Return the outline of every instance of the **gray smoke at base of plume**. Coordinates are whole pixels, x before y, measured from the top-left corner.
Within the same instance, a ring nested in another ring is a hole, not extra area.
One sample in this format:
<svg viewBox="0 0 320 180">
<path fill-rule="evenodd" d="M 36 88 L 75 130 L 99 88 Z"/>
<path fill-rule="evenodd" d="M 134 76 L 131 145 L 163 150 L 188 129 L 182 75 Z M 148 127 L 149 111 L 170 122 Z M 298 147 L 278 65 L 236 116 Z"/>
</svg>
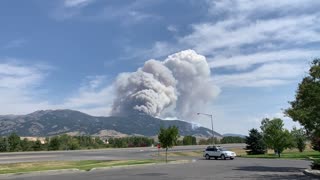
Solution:
<svg viewBox="0 0 320 180">
<path fill-rule="evenodd" d="M 186 50 L 168 56 L 164 61 L 150 60 L 146 61 L 143 67 L 139 68 L 136 72 L 128 73 L 123 73 L 118 76 L 115 83 L 116 97 L 113 104 L 112 111 L 112 115 L 123 116 L 134 114 L 139 112 L 153 116 L 161 117 L 166 115 L 175 116 L 181 119 L 187 120 L 192 118 L 199 110 L 203 109 L 206 104 L 212 101 L 214 97 L 218 95 L 219 89 L 212 84 L 210 72 L 210 68 L 204 56 L 198 54 L 192 50 Z"/>
</svg>

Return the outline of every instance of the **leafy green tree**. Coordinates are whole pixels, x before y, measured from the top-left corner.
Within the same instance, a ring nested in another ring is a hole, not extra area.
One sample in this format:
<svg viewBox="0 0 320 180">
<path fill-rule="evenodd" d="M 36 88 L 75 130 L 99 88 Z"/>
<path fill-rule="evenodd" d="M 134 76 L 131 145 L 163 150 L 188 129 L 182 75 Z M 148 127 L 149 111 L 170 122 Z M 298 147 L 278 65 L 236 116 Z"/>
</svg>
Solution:
<svg viewBox="0 0 320 180">
<path fill-rule="evenodd" d="M 99 146 L 103 146 L 104 144 L 104 143 L 99 137 L 95 137 L 95 144 L 96 142 Z"/>
<path fill-rule="evenodd" d="M 73 139 L 69 142 L 68 147 L 68 149 L 73 150 L 75 150 L 80 149 L 80 145 L 78 140 L 75 138 L 71 138 Z"/>
<path fill-rule="evenodd" d="M 31 147 L 32 143 L 26 138 L 25 138 L 20 142 L 21 146 L 21 150 L 24 151 L 28 151 L 32 150 Z"/>
<path fill-rule="evenodd" d="M 42 147 L 41 141 L 38 139 L 33 143 L 32 149 L 33 148 L 34 151 L 39 151 L 43 150 Z"/>
<path fill-rule="evenodd" d="M 295 101 L 289 102 L 291 106 L 284 112 L 295 121 L 298 121 L 302 125 L 303 125 L 309 135 L 313 136 L 313 139 L 316 139 L 320 137 L 320 125 L 319 127 L 320 121 L 320 59 L 314 59 L 309 70 L 309 74 L 305 77 L 299 85 L 296 92 Z M 313 147 L 319 147 L 320 144 L 313 144 Z M 320 143 L 320 141 L 312 141 L 318 143 Z"/>
<path fill-rule="evenodd" d="M 261 124 L 261 128 L 263 135 L 263 139 L 267 146 L 268 147 L 275 150 L 275 151 L 278 155 L 280 158 L 280 154 L 287 148 L 289 148 L 293 147 L 293 138 L 288 130 L 284 129 L 283 126 L 284 126 L 283 121 L 279 118 L 275 118 L 271 120 L 270 120 L 266 118 L 262 120 Z"/>
<path fill-rule="evenodd" d="M 263 140 L 263 136 L 262 135 L 258 130 L 253 128 L 254 129 L 249 130 L 249 136 L 246 136 L 245 141 L 246 145 L 247 143 L 246 149 L 248 154 L 264 154 L 266 151 L 266 146 Z"/>
<path fill-rule="evenodd" d="M 162 148 L 164 148 L 166 151 L 166 163 L 167 161 L 167 154 L 168 148 L 169 148 L 173 147 L 176 143 L 178 138 L 179 138 L 179 131 L 177 127 L 175 126 L 168 126 L 170 127 L 166 128 L 161 127 L 160 130 L 159 135 L 158 133 L 158 138 Z"/>
<path fill-rule="evenodd" d="M 196 137 L 192 136 L 184 136 L 182 141 L 183 143 L 183 145 L 196 145 L 197 144 L 196 139 Z"/>
<path fill-rule="evenodd" d="M 201 145 L 212 145 L 212 141 L 213 142 L 215 142 L 213 144 L 220 144 L 220 140 L 218 138 L 214 137 L 213 141 L 212 138 L 213 137 L 206 139 L 200 139 L 198 144 Z"/>
<path fill-rule="evenodd" d="M 72 137 L 66 134 L 63 134 L 59 136 L 60 147 L 59 148 L 63 150 L 70 150 L 70 146 L 72 143 Z"/>
<path fill-rule="evenodd" d="M 5 137 L 0 137 L 0 152 L 8 152 L 9 150 L 9 146 L 8 139 Z"/>
<path fill-rule="evenodd" d="M 207 139 L 207 143 L 208 145 L 211 144 L 211 145 L 214 144 L 220 144 L 221 143 L 219 139 L 215 137 L 213 138 L 211 137 Z"/>
<path fill-rule="evenodd" d="M 34 151 L 39 151 L 43 150 L 43 146 L 40 140 L 38 138 L 33 144 L 32 148 L 33 148 Z"/>
<path fill-rule="evenodd" d="M 206 139 L 200 139 L 198 144 L 201 145 L 207 145 L 208 144 Z"/>
<path fill-rule="evenodd" d="M 113 141 L 113 147 L 120 148 L 124 148 L 128 147 L 128 143 L 126 138 L 114 138 Z"/>
<path fill-rule="evenodd" d="M 296 129 L 298 128 L 294 127 L 291 132 L 291 134 L 294 139 L 294 147 L 295 147 L 301 152 L 303 152 L 304 151 L 306 147 L 306 143 L 307 137 L 305 132 L 302 128 L 300 129 Z"/>
<path fill-rule="evenodd" d="M 58 136 L 55 136 L 51 138 L 49 142 L 48 149 L 49 150 L 59 150 L 60 148 L 60 141 Z"/>
<path fill-rule="evenodd" d="M 183 146 L 184 144 L 183 145 L 183 140 L 177 140 L 176 145 L 179 146 Z"/>
<path fill-rule="evenodd" d="M 13 133 L 9 135 L 8 139 L 9 147 L 9 151 L 12 152 L 20 151 L 21 149 L 20 141 L 21 141 L 19 136 L 15 133 Z"/>
<path fill-rule="evenodd" d="M 226 136 L 228 137 L 223 137 L 220 141 L 220 143 L 224 144 L 237 143 L 244 143 L 245 141 L 245 139 L 241 137 L 233 136 Z"/>
</svg>

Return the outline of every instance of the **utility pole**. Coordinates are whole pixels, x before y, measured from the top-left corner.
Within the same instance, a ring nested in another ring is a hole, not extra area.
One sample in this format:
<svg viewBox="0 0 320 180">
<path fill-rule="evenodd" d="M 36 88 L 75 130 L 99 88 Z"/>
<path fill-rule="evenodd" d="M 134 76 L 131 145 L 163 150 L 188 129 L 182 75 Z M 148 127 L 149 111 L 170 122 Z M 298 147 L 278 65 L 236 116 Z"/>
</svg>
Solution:
<svg viewBox="0 0 320 180">
<path fill-rule="evenodd" d="M 202 115 L 209 116 L 211 118 L 211 122 L 212 130 L 211 128 L 212 132 L 212 145 L 214 145 L 214 137 L 213 124 L 213 115 L 211 114 L 201 113 L 197 113 L 197 115 Z"/>
</svg>

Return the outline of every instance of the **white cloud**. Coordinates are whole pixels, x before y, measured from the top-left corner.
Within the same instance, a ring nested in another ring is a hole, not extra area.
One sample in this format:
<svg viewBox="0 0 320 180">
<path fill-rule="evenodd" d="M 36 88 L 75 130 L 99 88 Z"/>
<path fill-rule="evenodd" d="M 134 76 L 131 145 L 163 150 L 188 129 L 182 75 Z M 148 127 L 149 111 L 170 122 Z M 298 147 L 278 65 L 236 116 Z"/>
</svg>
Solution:
<svg viewBox="0 0 320 180">
<path fill-rule="evenodd" d="M 169 54 L 172 49 L 176 51 L 189 48 L 196 50 L 199 53 L 206 56 L 209 60 L 211 67 L 216 69 L 227 68 L 225 72 L 222 70 L 216 79 L 222 86 L 246 86 L 255 87 L 284 85 L 293 81 L 300 77 L 299 75 L 284 79 L 280 77 L 267 78 L 255 77 L 260 70 L 260 65 L 270 66 L 274 66 L 279 63 L 284 63 L 288 65 L 293 64 L 294 68 L 298 70 L 296 73 L 302 75 L 300 69 L 304 68 L 310 60 L 318 55 L 319 48 L 316 44 L 320 44 L 320 14 L 317 9 L 320 3 L 310 0 L 305 1 L 293 0 L 276 1 L 276 0 L 261 1 L 247 0 L 220 0 L 216 1 L 212 0 L 205 1 L 208 8 L 208 20 L 200 23 L 196 23 L 191 25 L 192 30 L 189 34 L 177 36 L 175 42 L 171 43 L 164 41 L 159 41 L 155 42 L 151 50 L 139 51 L 135 54 L 152 54 L 154 58 Z M 235 74 L 230 74 L 231 70 L 240 71 L 238 70 L 247 71 L 250 67 L 250 72 Z M 237 79 L 243 82 L 251 82 L 250 85 L 241 83 L 235 85 Z M 227 80 L 223 84 L 220 79 Z"/>
<path fill-rule="evenodd" d="M 282 1 L 274 0 L 257 1 L 253 0 L 207 0 L 208 9 L 210 14 L 214 16 L 217 15 L 224 15 L 228 17 L 236 17 L 240 15 L 253 18 L 259 18 L 262 16 L 282 16 L 288 14 L 304 14 L 312 12 L 317 12 L 317 8 L 320 4 L 320 2 L 312 0 L 303 0 L 305 1 L 297 0 L 280 0 Z"/>
<path fill-rule="evenodd" d="M 63 4 L 59 6 L 50 14 L 54 19 L 59 20 L 74 20 L 74 19 L 88 22 L 113 21 L 124 26 L 136 24 L 142 22 L 146 20 L 156 20 L 160 19 L 160 17 L 150 13 L 143 11 L 143 8 L 154 4 L 158 2 L 153 2 L 145 0 L 134 1 L 126 3 L 122 5 L 117 5 L 119 4 L 114 5 L 107 1 L 99 6 L 95 6 L 96 10 L 94 11 L 85 11 L 87 7 L 91 5 L 95 5 L 95 0 L 64 0 Z"/>
<path fill-rule="evenodd" d="M 228 86 L 235 87 L 270 87 L 278 85 L 282 85 L 290 83 L 299 77 L 300 77 L 306 72 L 306 68 L 300 68 L 307 65 L 296 64 L 276 63 L 268 63 L 270 64 L 265 64 L 249 72 L 240 73 L 232 74 L 219 75 L 215 75 L 213 82 L 222 87 Z"/>
<path fill-rule="evenodd" d="M 56 20 L 58 20 L 60 21 L 72 19 L 77 17 L 82 16 L 82 12 L 85 8 L 94 3 L 95 0 L 64 0 L 62 4 L 58 4 L 56 8 L 54 8 L 52 12 L 50 12 L 49 16 Z"/>
<path fill-rule="evenodd" d="M 74 96 L 65 99 L 64 103 L 58 106 L 65 108 L 78 110 L 94 115 L 109 115 L 114 96 L 113 87 L 114 86 L 110 85 L 106 82 L 107 78 L 108 77 L 102 76 L 90 76 L 86 78 L 86 82 L 81 86 Z"/>
<path fill-rule="evenodd" d="M 40 102 L 35 100 L 33 96 L 34 94 L 41 93 L 41 90 L 37 88 L 39 84 L 43 82 L 43 81 L 47 75 L 46 71 L 48 66 L 44 66 L 36 64 L 35 63 L 32 67 L 30 66 L 17 63 L 12 63 L 7 60 L 3 60 L 4 63 L 0 63 L 0 95 L 1 93 L 0 104 L 3 106 L 0 110 L 0 114 L 24 114 L 41 107 L 41 108 L 49 106 L 47 102 Z"/>
<path fill-rule="evenodd" d="M 72 109 L 77 110 L 94 115 L 109 115 L 110 110 L 113 99 L 113 92 L 112 85 L 108 84 L 107 77 L 103 76 L 88 76 L 85 81 L 73 96 L 61 100 L 60 103 L 54 104 L 48 100 L 44 100 L 39 97 L 40 94 L 46 96 L 40 86 L 47 82 L 45 81 L 48 74 L 53 68 L 47 65 L 37 64 L 28 65 L 14 62 L 13 64 L 12 60 L 3 60 L 7 63 L 0 63 L 0 95 L 1 93 L 0 103 L 2 107 L 0 110 L 0 114 L 26 114 L 34 111 L 48 109 Z"/>
<path fill-rule="evenodd" d="M 263 118 L 261 118 L 259 122 L 261 123 L 261 120 L 264 118 L 270 118 L 268 119 L 278 118 L 282 119 L 284 123 L 284 128 L 289 129 L 287 130 L 292 130 L 293 127 L 301 128 L 302 126 L 297 122 L 292 121 L 292 119 L 286 116 L 285 115 L 283 112 L 276 112 L 278 113 L 270 114 L 265 114 Z"/>
<path fill-rule="evenodd" d="M 102 8 L 102 9 L 97 11 L 97 13 L 89 17 L 84 17 L 84 19 L 86 19 L 90 21 L 113 21 L 117 23 L 125 26 L 137 24 L 145 21 L 148 20 L 148 22 L 155 21 L 156 21 L 162 18 L 161 17 L 152 13 L 143 10 L 146 6 L 150 6 L 157 2 L 155 2 L 140 0 L 142 1 L 133 1 L 119 6 L 111 5 L 107 5 Z"/>
<path fill-rule="evenodd" d="M 318 53 L 319 52 L 314 50 L 296 49 L 290 49 L 288 50 L 269 51 L 267 52 L 258 52 L 251 54 L 246 54 L 233 56 L 229 57 L 221 56 L 217 56 L 210 60 L 210 66 L 213 68 L 222 68 L 226 67 L 233 68 L 245 69 L 252 66 L 252 65 L 259 64 L 274 62 L 299 61 L 303 61 L 311 59 L 315 57 Z"/>
<path fill-rule="evenodd" d="M 88 4 L 93 2 L 95 0 L 64 0 L 64 6 L 66 7 L 70 7 L 68 8 L 73 7 L 85 6 L 88 5 Z"/>
<path fill-rule="evenodd" d="M 178 30 L 177 26 L 173 25 L 169 25 L 167 28 L 167 30 L 174 33 L 178 32 Z"/>
<path fill-rule="evenodd" d="M 252 21 L 245 19 L 238 18 L 221 21 L 214 23 L 205 23 L 193 25 L 193 32 L 185 37 L 180 38 L 179 43 L 191 46 L 199 52 L 208 55 L 215 55 L 215 53 L 221 49 L 241 48 L 245 46 L 269 43 L 276 43 L 280 45 L 296 45 L 316 42 L 320 42 L 320 33 L 318 30 L 320 26 L 319 14 L 314 14 L 312 15 L 283 17 L 274 19 L 267 19 Z"/>
<path fill-rule="evenodd" d="M 32 86 L 37 84 L 44 79 L 45 75 L 44 70 L 46 69 L 42 69 L 41 66 L 35 65 L 33 67 L 29 67 L 22 65 L 18 64 L 4 63 L 0 63 L 0 88 L 12 89 L 15 88 L 24 88 Z"/>
</svg>

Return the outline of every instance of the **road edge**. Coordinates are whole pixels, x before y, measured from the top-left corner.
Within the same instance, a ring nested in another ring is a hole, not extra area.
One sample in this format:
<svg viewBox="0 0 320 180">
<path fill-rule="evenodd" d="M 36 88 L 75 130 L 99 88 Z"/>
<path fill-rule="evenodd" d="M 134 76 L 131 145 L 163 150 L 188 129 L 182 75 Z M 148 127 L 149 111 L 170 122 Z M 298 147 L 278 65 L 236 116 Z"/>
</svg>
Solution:
<svg viewBox="0 0 320 180">
<path fill-rule="evenodd" d="M 89 170 L 81 170 L 76 168 L 68 169 L 50 170 L 42 171 L 38 171 L 26 172 L 16 173 L 0 174 L 0 179 L 8 177 L 21 176 L 30 176 L 41 175 L 45 174 L 46 175 L 50 175 L 61 174 L 61 173 L 65 174 L 76 173 L 80 173 L 91 172 L 100 170 L 117 169 L 135 167 L 144 166 L 159 165 L 176 164 L 180 164 L 189 163 L 193 161 L 187 160 L 175 160 L 177 161 L 172 161 L 167 163 L 163 162 L 159 163 L 151 163 L 141 164 L 125 165 L 115 166 L 103 167 L 93 168 Z"/>
<path fill-rule="evenodd" d="M 305 169 L 303 172 L 305 175 L 313 177 L 318 178 L 320 179 L 320 170 Z"/>
</svg>

